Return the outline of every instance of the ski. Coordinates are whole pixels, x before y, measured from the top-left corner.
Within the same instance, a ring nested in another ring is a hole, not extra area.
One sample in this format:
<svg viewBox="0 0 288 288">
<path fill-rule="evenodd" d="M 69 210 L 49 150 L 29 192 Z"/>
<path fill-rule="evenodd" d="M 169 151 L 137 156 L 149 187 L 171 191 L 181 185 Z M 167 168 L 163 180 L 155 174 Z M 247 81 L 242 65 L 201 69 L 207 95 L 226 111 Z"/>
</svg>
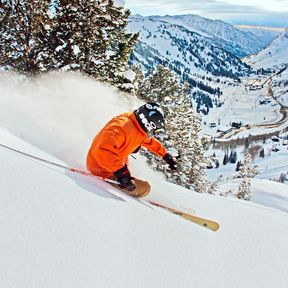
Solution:
<svg viewBox="0 0 288 288">
<path fill-rule="evenodd" d="M 144 198 L 136 198 L 127 194 L 120 190 L 114 187 L 111 189 L 105 189 L 105 191 L 121 198 L 125 201 L 129 199 L 129 200 L 133 200 L 139 203 L 140 204 L 147 206 L 151 208 L 155 207 L 155 206 L 165 210 L 171 213 L 179 216 L 186 220 L 199 225 L 212 231 L 217 231 L 220 227 L 220 226 L 217 222 L 197 216 L 179 209 L 172 208 L 154 201 L 149 200 Z"/>
<path fill-rule="evenodd" d="M 85 176 L 89 176 L 105 182 L 111 185 L 110 189 L 105 189 L 107 193 L 111 194 L 115 197 L 125 202 L 128 199 L 132 199 L 137 202 L 149 207 L 156 206 L 165 210 L 169 212 L 177 215 L 187 220 L 213 231 L 217 231 L 220 227 L 220 226 L 217 222 L 199 217 L 183 211 L 183 209 L 175 209 L 153 201 L 143 198 L 145 199 L 136 198 L 125 193 L 119 189 L 115 188 L 115 184 L 119 184 L 116 180 L 106 179 L 91 174 L 91 173 L 66 166 L 35 156 L 2 144 L 0 142 L 0 148 L 4 148 L 16 153 L 41 162 L 58 167 L 71 172 Z M 112 187 L 115 189 L 111 189 Z"/>
<path fill-rule="evenodd" d="M 151 208 L 155 207 L 155 206 L 165 210 L 171 213 L 179 216 L 186 220 L 199 225 L 212 231 L 217 231 L 220 227 L 220 226 L 217 222 L 200 217 L 179 209 L 172 208 L 154 201 L 149 200 L 144 198 L 136 198 L 125 193 L 119 189 L 118 189 L 113 186 L 113 188 L 107 189 L 105 189 L 105 191 L 121 198 L 125 201 L 129 199 L 135 201 L 140 204 L 147 206 Z"/>
<path fill-rule="evenodd" d="M 145 202 L 147 202 L 154 206 L 160 207 L 161 208 L 169 212 L 177 215 L 185 219 L 201 226 L 208 229 L 216 232 L 220 227 L 219 223 L 218 223 L 214 221 L 190 214 L 177 209 L 172 208 L 156 202 L 148 200 L 145 200 Z"/>
</svg>

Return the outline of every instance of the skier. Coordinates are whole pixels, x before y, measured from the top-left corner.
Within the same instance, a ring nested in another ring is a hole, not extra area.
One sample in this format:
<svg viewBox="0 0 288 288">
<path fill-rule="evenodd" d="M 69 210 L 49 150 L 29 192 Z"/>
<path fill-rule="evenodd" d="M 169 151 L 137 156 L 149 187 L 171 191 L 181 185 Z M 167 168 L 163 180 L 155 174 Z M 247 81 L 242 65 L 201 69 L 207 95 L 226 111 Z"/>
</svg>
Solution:
<svg viewBox="0 0 288 288">
<path fill-rule="evenodd" d="M 128 156 L 133 153 L 137 153 L 141 147 L 145 147 L 159 157 L 163 158 L 169 165 L 171 170 L 177 170 L 177 162 L 166 150 L 163 146 L 154 136 L 158 131 L 165 128 L 164 121 L 164 113 L 158 104 L 151 102 L 140 107 L 133 112 L 127 112 L 117 116 L 110 120 L 95 137 L 89 150 L 86 163 L 88 170 L 93 174 L 105 178 L 116 179 L 122 191 L 134 197 L 143 197 L 149 194 L 151 188 L 148 182 L 132 177 L 128 168 Z"/>
</svg>

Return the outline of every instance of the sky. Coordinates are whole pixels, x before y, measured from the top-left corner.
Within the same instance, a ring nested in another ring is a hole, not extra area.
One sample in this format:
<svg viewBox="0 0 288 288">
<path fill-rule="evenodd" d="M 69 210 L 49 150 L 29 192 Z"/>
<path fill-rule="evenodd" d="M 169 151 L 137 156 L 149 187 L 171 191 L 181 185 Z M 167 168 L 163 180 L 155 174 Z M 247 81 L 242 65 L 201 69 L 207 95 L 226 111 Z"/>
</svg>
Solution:
<svg viewBox="0 0 288 288">
<path fill-rule="evenodd" d="M 144 16 L 151 15 L 170 15 L 195 14 L 212 19 L 220 19 L 232 24 L 242 24 L 281 27 L 288 27 L 288 0 L 206 0 L 156 0 L 125 0 L 125 7 L 131 10 L 132 14 L 136 14 L 138 13 Z"/>
</svg>

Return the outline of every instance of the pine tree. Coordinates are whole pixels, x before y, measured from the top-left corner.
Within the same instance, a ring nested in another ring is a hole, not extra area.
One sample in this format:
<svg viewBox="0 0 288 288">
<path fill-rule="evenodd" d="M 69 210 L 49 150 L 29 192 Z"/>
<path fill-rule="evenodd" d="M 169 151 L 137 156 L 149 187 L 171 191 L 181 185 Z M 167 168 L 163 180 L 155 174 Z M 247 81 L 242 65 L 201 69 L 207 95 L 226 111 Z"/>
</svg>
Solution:
<svg viewBox="0 0 288 288">
<path fill-rule="evenodd" d="M 265 158 L 265 153 L 264 148 L 262 148 L 259 154 L 259 157 L 264 158 Z"/>
<path fill-rule="evenodd" d="M 229 161 L 231 163 L 236 163 L 237 161 L 237 152 L 236 151 L 232 151 L 230 152 Z"/>
<path fill-rule="evenodd" d="M 214 161 L 215 163 L 215 168 L 219 168 L 220 164 L 218 159 L 216 157 Z"/>
<path fill-rule="evenodd" d="M 67 70 L 77 70 L 101 80 L 110 82 L 121 87 L 125 90 L 133 90 L 133 86 L 131 82 L 131 74 L 127 73 L 129 70 L 127 62 L 139 35 L 125 31 L 128 24 L 129 10 L 124 10 L 123 7 L 115 7 L 113 0 L 71 0 L 59 0 L 56 6 L 55 24 L 51 42 L 55 48 L 55 56 L 57 64 L 57 68 L 61 68 Z"/>
<path fill-rule="evenodd" d="M 247 139 L 246 137 L 245 144 L 245 149 L 248 149 L 250 145 L 250 140 L 248 139 L 251 137 L 248 137 Z"/>
<path fill-rule="evenodd" d="M 173 111 L 173 107 L 181 91 L 181 86 L 175 74 L 165 67 L 160 64 L 156 69 L 141 82 L 140 81 L 137 96 L 147 102 L 155 102 L 159 104 L 162 108 L 165 114 L 165 118 L 166 128 L 167 134 L 161 134 L 157 136 L 164 144 L 167 149 L 175 149 L 171 137 L 171 133 L 174 133 L 174 131 L 170 131 L 171 126 L 169 126 L 170 120 L 174 118 Z M 180 182 L 179 178 L 180 178 L 179 174 L 170 171 L 163 166 L 163 161 L 159 161 L 156 157 L 148 153 L 144 153 L 152 160 L 149 161 L 157 164 L 153 164 L 157 170 L 164 172 L 171 182 L 178 183 Z"/>
<path fill-rule="evenodd" d="M 244 160 L 243 164 L 240 168 L 239 173 L 239 177 L 244 179 L 240 183 L 239 187 L 238 192 L 236 195 L 239 199 L 250 200 L 251 196 L 251 178 L 255 177 L 255 175 L 259 173 L 257 168 L 253 167 L 251 164 L 252 159 L 250 154 L 247 154 Z"/>
<path fill-rule="evenodd" d="M 279 178 L 279 182 L 282 183 L 284 183 L 286 180 L 286 174 L 285 173 L 281 173 Z"/>
<path fill-rule="evenodd" d="M 140 90 L 141 83 L 143 83 L 144 78 L 144 74 L 143 74 L 141 65 L 139 64 L 134 64 L 131 69 L 135 73 L 134 84 L 133 82 L 134 87 L 134 91 L 137 96 L 140 93 L 139 88 Z"/>
<path fill-rule="evenodd" d="M 236 168 L 236 172 L 240 171 L 240 167 L 243 165 L 241 161 L 239 161 L 241 160 L 237 161 Z"/>
<path fill-rule="evenodd" d="M 55 50 L 56 68 L 58 69 L 73 70 L 79 70 L 84 73 L 88 71 L 90 67 L 92 58 L 92 49 L 96 49 L 98 53 L 102 52 L 102 57 L 106 48 L 102 47 L 106 44 L 102 42 L 102 34 L 100 20 L 102 15 L 101 10 L 96 4 L 96 1 L 66 0 L 59 0 L 56 4 L 56 11 L 54 19 L 55 19 L 51 41 Z M 95 30 L 96 27 L 101 29 Z"/>
<path fill-rule="evenodd" d="M 161 65 L 160 65 L 149 75 L 144 79 L 143 83 L 140 84 L 139 87 L 138 97 L 147 101 L 155 101 L 162 104 L 164 112 L 168 112 L 173 102 L 178 96 L 181 90 L 181 86 L 179 85 L 179 81 L 174 73 L 173 73 L 167 68 Z"/>
<path fill-rule="evenodd" d="M 197 192 L 205 192 L 207 187 L 206 174 L 206 168 L 208 161 L 204 155 L 205 149 L 206 139 L 201 136 L 201 118 L 192 108 L 191 101 L 189 97 L 189 85 L 186 81 L 182 87 L 182 91 L 174 103 L 173 112 L 170 118 L 167 119 L 167 129 L 173 143 L 181 156 L 178 167 L 178 183 L 184 186 L 191 188 L 193 187 Z"/>
<path fill-rule="evenodd" d="M 223 159 L 223 165 L 227 165 L 225 164 L 229 163 L 229 157 L 227 152 L 226 151 Z"/>
<path fill-rule="evenodd" d="M 5 67 L 30 76 L 36 75 L 42 71 L 46 71 L 49 59 L 48 50 L 48 37 L 51 32 L 49 13 L 50 0 L 19 0 L 7 1 L 1 0 L 0 12 L 1 16 L 0 33 L 0 65 Z"/>
<path fill-rule="evenodd" d="M 173 148 L 177 150 L 179 155 L 177 172 L 166 171 L 159 162 L 157 168 L 165 173 L 171 181 L 188 188 L 194 188 L 197 192 L 202 192 L 206 191 L 206 170 L 207 161 L 204 155 L 204 147 L 206 143 L 206 138 L 201 137 L 201 120 L 198 114 L 193 110 L 189 96 L 190 92 L 189 84 L 185 81 L 184 85 L 179 84 L 179 80 L 174 73 L 164 66 L 159 65 L 152 74 L 147 77 L 140 86 L 139 91 L 139 97 L 147 101 L 153 101 L 159 103 L 164 110 L 167 135 L 160 135 L 161 139 L 167 148 Z"/>
<path fill-rule="evenodd" d="M 206 170 L 207 160 L 204 154 L 208 147 L 208 138 L 201 136 L 201 119 L 198 113 L 193 110 L 193 120 L 191 124 L 192 126 L 192 133 L 191 137 L 193 140 L 192 145 L 192 149 L 193 153 L 190 174 L 190 182 L 192 179 L 196 192 L 205 192 L 207 183 L 206 176 Z"/>
<path fill-rule="evenodd" d="M 219 182 L 220 180 L 223 176 L 224 175 L 220 175 L 215 181 L 209 183 L 209 185 L 207 189 L 207 191 L 209 194 L 213 194 L 218 190 L 219 186 Z"/>
<path fill-rule="evenodd" d="M 106 70 L 106 74 L 104 78 L 105 79 L 115 84 L 122 90 L 130 92 L 134 90 L 132 83 L 134 80 L 134 78 L 130 76 L 133 74 L 131 69 L 127 66 L 128 60 L 134 47 L 138 41 L 139 33 L 133 33 L 129 32 L 126 28 L 128 24 L 128 19 L 130 15 L 130 10 L 124 10 L 123 7 L 116 7 L 113 0 L 108 0 L 105 9 L 111 18 L 110 26 L 106 27 L 105 32 L 107 36 L 109 45 L 106 54 L 107 58 L 107 62 L 104 67 Z"/>
</svg>

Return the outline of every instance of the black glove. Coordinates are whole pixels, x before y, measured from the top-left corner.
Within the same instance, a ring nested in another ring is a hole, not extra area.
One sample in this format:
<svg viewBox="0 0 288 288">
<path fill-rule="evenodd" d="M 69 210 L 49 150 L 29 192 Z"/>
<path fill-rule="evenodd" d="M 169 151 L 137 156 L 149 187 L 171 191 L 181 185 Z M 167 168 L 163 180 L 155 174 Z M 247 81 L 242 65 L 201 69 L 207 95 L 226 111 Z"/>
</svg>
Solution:
<svg viewBox="0 0 288 288">
<path fill-rule="evenodd" d="M 169 166 L 170 169 L 173 170 L 177 170 L 177 163 L 175 159 L 173 158 L 171 154 L 167 153 L 163 158 L 163 160 L 167 162 Z"/>
<path fill-rule="evenodd" d="M 113 173 L 117 178 L 117 181 L 121 184 L 118 184 L 121 189 L 126 189 L 124 190 L 132 191 L 136 189 L 136 187 L 134 183 L 132 182 L 133 178 L 132 178 L 130 173 L 127 167 L 127 165 L 124 165 L 123 167 Z"/>
<path fill-rule="evenodd" d="M 137 153 L 137 151 L 138 153 L 141 148 L 141 145 L 137 147 L 132 153 L 133 154 Z"/>
</svg>

